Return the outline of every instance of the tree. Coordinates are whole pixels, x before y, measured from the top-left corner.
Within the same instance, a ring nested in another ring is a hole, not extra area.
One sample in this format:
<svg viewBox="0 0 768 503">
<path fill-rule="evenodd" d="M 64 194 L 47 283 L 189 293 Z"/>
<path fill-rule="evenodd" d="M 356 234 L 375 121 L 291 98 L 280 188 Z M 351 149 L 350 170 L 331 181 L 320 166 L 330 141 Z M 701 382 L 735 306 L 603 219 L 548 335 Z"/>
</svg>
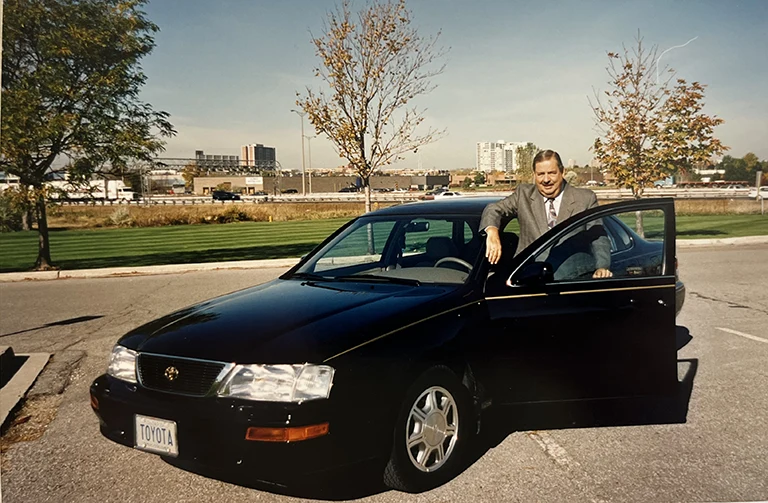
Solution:
<svg viewBox="0 0 768 503">
<path fill-rule="evenodd" d="M 187 190 L 192 191 L 194 190 L 194 178 L 200 176 L 201 172 L 196 163 L 192 162 L 184 166 L 181 173 Z"/>
<path fill-rule="evenodd" d="M 524 146 L 520 146 L 515 149 L 515 158 L 517 166 L 516 175 L 516 180 L 518 184 L 524 182 L 529 183 L 533 181 L 533 160 L 540 149 L 533 143 L 529 142 Z"/>
<path fill-rule="evenodd" d="M 482 185 L 486 183 L 486 177 L 484 173 L 482 172 L 477 172 L 474 176 L 473 180 L 475 185 L 478 186 Z"/>
<path fill-rule="evenodd" d="M 723 123 L 722 119 L 702 113 L 705 86 L 697 82 L 690 84 L 679 78 L 674 86 L 669 87 L 674 75 L 674 70 L 665 68 L 661 71 L 668 76 L 661 80 L 657 78 L 658 49 L 655 45 L 649 50 L 644 47 L 642 39 L 638 33 L 635 47 L 630 51 L 625 46 L 622 54 L 608 52 L 609 64 L 606 69 L 609 76 L 609 90 L 601 94 L 597 91 L 589 103 L 594 113 L 598 135 L 591 148 L 602 166 L 611 172 L 619 186 L 631 189 L 634 198 L 641 198 L 645 187 L 678 171 L 686 172 L 692 164 L 704 161 L 728 149 L 713 134 L 714 127 Z"/>
<path fill-rule="evenodd" d="M 472 179 L 470 176 L 466 176 L 462 181 L 461 186 L 464 189 L 469 189 L 472 185 Z"/>
<path fill-rule="evenodd" d="M 3 170 L 20 177 L 21 184 L 33 192 L 39 237 L 36 269 L 52 268 L 46 211 L 45 179 L 51 174 L 68 168 L 54 169 L 54 161 L 67 157 L 70 179 L 87 179 L 98 173 L 122 170 L 130 160 L 148 161 L 165 147 L 163 138 L 176 134 L 166 112 L 155 111 L 150 105 L 139 100 L 139 92 L 146 79 L 138 62 L 154 48 L 153 35 L 159 28 L 147 19 L 141 8 L 146 0 L 7 0 L 5 4 L 2 71 L 3 110 L 1 148 Z"/>
<path fill-rule="evenodd" d="M 746 165 L 747 169 L 753 172 L 755 172 L 761 168 L 760 162 L 756 154 L 749 152 L 742 158 Z"/>
<path fill-rule="evenodd" d="M 750 182 L 755 177 L 754 173 L 751 173 L 745 160 L 727 155 L 726 154 L 718 165 L 718 169 L 725 170 L 722 179 L 726 181 L 746 181 Z"/>
<path fill-rule="evenodd" d="M 439 35 L 423 38 L 411 24 L 411 14 L 406 8 L 404 0 L 374 0 L 353 19 L 349 0 L 345 0 L 328 17 L 324 36 L 311 38 L 321 63 L 313 72 L 331 89 L 316 92 L 307 87 L 305 98 L 297 92 L 297 104 L 308 116 L 316 131 L 326 135 L 342 158 L 347 159 L 361 179 L 365 190 L 365 211 L 371 211 L 369 178 L 373 172 L 398 160 L 407 152 L 416 152 L 421 147 L 438 139 L 444 132 L 430 128 L 422 135 L 416 134 L 416 129 L 424 120 L 424 111 L 410 105 L 414 98 L 429 93 L 436 87 L 429 80 L 443 72 L 444 65 L 435 67 L 437 61 L 444 55 L 444 51 L 436 46 Z"/>
</svg>

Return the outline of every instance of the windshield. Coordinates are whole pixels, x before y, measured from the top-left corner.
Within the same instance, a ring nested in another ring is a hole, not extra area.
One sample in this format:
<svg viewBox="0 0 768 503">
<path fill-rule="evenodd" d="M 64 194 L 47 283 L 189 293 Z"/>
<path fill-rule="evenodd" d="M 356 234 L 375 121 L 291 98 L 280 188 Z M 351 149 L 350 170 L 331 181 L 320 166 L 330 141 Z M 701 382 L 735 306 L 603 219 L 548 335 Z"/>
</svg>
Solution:
<svg viewBox="0 0 768 503">
<path fill-rule="evenodd" d="M 461 284 L 467 280 L 481 250 L 482 240 L 478 233 L 479 217 L 395 215 L 396 216 L 359 219 L 323 248 L 294 273 L 294 277 L 318 280 L 333 280 L 386 281 L 399 284 L 407 281 L 411 284 L 436 283 Z"/>
</svg>

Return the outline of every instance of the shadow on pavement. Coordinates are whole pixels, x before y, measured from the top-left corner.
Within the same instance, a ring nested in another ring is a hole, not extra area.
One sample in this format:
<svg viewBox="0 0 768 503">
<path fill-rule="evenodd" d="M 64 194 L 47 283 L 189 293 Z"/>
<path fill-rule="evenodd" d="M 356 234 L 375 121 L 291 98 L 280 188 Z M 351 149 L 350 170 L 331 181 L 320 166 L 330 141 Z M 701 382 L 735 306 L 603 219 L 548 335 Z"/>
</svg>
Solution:
<svg viewBox="0 0 768 503">
<path fill-rule="evenodd" d="M 90 321 L 96 319 L 102 318 L 104 315 L 90 315 L 86 316 L 82 316 L 58 321 L 49 323 L 36 327 L 27 329 L 5 334 L 0 334 L 0 337 L 4 337 L 23 333 L 41 329 L 46 328 L 57 326 L 63 326 L 75 324 Z"/>
<path fill-rule="evenodd" d="M 239 468 L 215 469 L 177 460 L 163 458 L 167 463 L 182 469 L 213 479 L 261 491 L 304 499 L 315 499 L 329 501 L 342 501 L 362 498 L 378 494 L 390 490 L 382 483 L 383 462 L 371 462 L 350 467 L 339 468 L 311 476 L 305 476 L 300 479 L 275 482 L 258 479 L 259 475 L 252 469 Z"/>
<path fill-rule="evenodd" d="M 698 369 L 698 359 L 679 359 L 677 371 L 685 374 L 677 385 L 675 392 L 667 396 L 627 398 L 561 403 L 544 403 L 510 406 L 487 411 L 482 420 L 481 441 L 473 463 L 481 457 L 490 449 L 500 444 L 509 434 L 518 431 L 583 428 L 629 426 L 664 424 L 682 424 L 687 422 L 687 417 L 694 379 Z"/>
</svg>

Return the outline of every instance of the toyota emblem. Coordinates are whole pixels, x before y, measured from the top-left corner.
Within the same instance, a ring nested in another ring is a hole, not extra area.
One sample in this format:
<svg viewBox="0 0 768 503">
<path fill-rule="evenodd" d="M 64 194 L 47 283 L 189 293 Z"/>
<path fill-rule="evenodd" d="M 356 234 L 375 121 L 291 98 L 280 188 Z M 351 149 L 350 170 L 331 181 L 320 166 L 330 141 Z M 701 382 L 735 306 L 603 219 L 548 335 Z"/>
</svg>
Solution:
<svg viewBox="0 0 768 503">
<path fill-rule="evenodd" d="M 164 375 L 169 381 L 173 381 L 178 377 L 179 373 L 178 369 L 173 366 L 169 366 L 169 367 L 165 369 Z"/>
</svg>

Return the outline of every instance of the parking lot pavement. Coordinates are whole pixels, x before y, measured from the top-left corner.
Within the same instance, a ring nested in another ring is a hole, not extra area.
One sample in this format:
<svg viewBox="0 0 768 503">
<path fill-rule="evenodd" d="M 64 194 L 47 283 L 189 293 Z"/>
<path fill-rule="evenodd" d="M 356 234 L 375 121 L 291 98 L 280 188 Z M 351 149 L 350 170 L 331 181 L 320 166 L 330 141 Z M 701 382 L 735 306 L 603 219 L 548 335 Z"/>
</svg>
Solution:
<svg viewBox="0 0 768 503">
<path fill-rule="evenodd" d="M 240 480 L 241 486 L 181 470 L 152 455 L 114 444 L 98 435 L 98 422 L 88 404 L 88 385 L 105 369 L 110 348 L 121 334 L 149 319 L 200 300 L 270 279 L 280 271 L 219 271 L 157 276 L 3 284 L 0 299 L 0 337 L 20 352 L 50 348 L 52 352 L 81 350 L 87 355 L 74 370 L 64 393 L 37 397 L 23 413 L 43 424 L 22 441 L 4 445 L 2 457 L 2 486 L 4 502 L 199 502 L 227 500 L 269 502 L 351 499 L 376 502 L 612 501 L 751 501 L 768 499 L 768 419 L 764 413 L 768 408 L 768 344 L 742 334 L 766 339 L 768 292 L 756 281 L 767 274 L 766 246 L 680 250 L 680 272 L 688 288 L 688 298 L 677 323 L 686 345 L 680 350 L 681 368 L 693 375 L 690 396 L 674 414 L 682 413 L 684 422 L 643 420 L 630 414 L 627 422 L 605 420 L 626 417 L 626 409 L 598 416 L 593 408 L 546 409 L 517 432 L 509 424 L 525 424 L 519 410 L 497 417 L 479 447 L 477 458 L 459 477 L 428 493 L 413 495 L 387 491 L 370 475 L 342 471 L 330 484 L 284 488 Z"/>
</svg>

